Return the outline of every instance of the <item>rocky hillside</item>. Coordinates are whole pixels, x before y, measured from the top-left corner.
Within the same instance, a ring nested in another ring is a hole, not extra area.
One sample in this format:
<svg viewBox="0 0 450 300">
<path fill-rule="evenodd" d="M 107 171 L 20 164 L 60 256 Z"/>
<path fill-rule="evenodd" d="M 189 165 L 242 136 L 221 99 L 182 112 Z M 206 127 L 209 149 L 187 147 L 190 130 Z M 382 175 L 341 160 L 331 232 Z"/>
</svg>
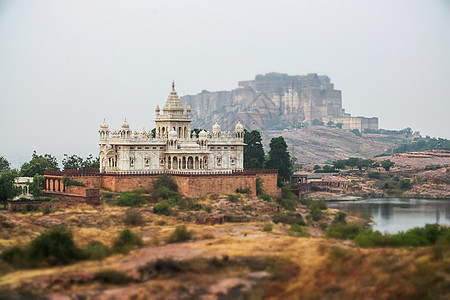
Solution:
<svg viewBox="0 0 450 300">
<path fill-rule="evenodd" d="M 262 131 L 264 150 L 268 153 L 269 147 L 270 139 L 274 137 L 283 136 L 288 145 L 288 149 L 293 156 L 297 157 L 299 163 L 306 164 L 314 164 L 352 157 L 371 158 L 385 152 L 389 149 L 395 148 L 401 139 L 373 138 L 367 138 L 359 137 L 350 132 L 336 128 L 331 128 L 323 126 L 311 126 L 307 128 L 285 131 Z"/>
<path fill-rule="evenodd" d="M 240 81 L 237 88 L 230 91 L 224 91 L 210 92 L 205 90 L 196 95 L 187 95 L 180 98 L 184 105 L 190 105 L 192 109 L 192 114 L 194 121 L 193 126 L 200 128 L 210 128 L 217 120 L 223 129 L 232 131 L 238 120 L 248 129 L 273 128 L 280 125 L 284 128 L 303 122 L 310 123 L 315 119 L 319 120 L 332 117 L 342 117 L 347 115 L 342 107 L 341 91 L 335 89 L 329 77 L 315 74 L 299 75 L 290 76 L 286 74 L 276 73 L 270 73 L 263 75 L 257 75 L 254 80 Z"/>
</svg>

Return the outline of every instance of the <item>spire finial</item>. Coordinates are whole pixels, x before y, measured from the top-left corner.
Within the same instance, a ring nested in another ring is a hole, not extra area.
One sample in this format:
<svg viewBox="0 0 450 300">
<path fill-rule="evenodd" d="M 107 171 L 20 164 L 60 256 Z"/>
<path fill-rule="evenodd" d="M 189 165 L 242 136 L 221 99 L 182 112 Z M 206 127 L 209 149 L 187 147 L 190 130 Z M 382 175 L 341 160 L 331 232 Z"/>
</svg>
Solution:
<svg viewBox="0 0 450 300">
<path fill-rule="evenodd" d="M 175 91 L 175 84 L 173 79 L 172 84 L 172 91 Z"/>
</svg>

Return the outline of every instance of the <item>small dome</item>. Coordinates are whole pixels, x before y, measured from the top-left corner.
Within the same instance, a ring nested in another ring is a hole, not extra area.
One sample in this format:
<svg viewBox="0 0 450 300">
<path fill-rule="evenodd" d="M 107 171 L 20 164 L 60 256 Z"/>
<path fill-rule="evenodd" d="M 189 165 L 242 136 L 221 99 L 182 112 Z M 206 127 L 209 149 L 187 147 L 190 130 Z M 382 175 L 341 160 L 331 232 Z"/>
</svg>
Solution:
<svg viewBox="0 0 450 300">
<path fill-rule="evenodd" d="M 201 130 L 203 131 L 200 131 L 199 136 L 200 139 L 206 139 L 207 138 L 207 134 L 205 130 Z"/>
<path fill-rule="evenodd" d="M 235 132 L 242 132 L 244 131 L 244 127 L 243 126 L 240 122 L 239 120 L 235 127 Z"/>
<path fill-rule="evenodd" d="M 186 109 L 187 112 L 191 112 L 191 108 L 189 104 Z"/>
<path fill-rule="evenodd" d="M 126 121 L 126 117 L 123 123 L 122 121 L 121 128 L 124 129 L 129 129 L 130 127 L 129 123 Z"/>
<path fill-rule="evenodd" d="M 177 132 L 175 130 L 171 130 L 169 133 L 169 139 L 177 139 Z"/>
<path fill-rule="evenodd" d="M 108 123 L 107 125 L 105 118 L 100 125 L 100 128 L 103 129 L 108 129 L 109 128 Z"/>
<path fill-rule="evenodd" d="M 217 122 L 216 120 L 216 122 L 213 126 L 213 132 L 218 133 L 216 132 L 220 132 L 221 127 L 220 126 Z"/>
<path fill-rule="evenodd" d="M 157 105 L 155 109 L 155 112 L 160 112 L 160 108 L 158 104 Z"/>
</svg>

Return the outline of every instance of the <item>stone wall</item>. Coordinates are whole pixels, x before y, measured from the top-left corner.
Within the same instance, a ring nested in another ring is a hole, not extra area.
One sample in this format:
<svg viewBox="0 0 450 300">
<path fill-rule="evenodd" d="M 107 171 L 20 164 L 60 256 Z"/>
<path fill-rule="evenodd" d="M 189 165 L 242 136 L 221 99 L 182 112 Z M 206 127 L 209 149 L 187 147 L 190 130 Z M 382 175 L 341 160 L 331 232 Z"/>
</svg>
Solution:
<svg viewBox="0 0 450 300">
<path fill-rule="evenodd" d="M 256 195 L 256 177 L 263 178 L 263 187 L 264 191 L 273 197 L 280 197 L 281 193 L 277 185 L 277 173 L 270 170 L 261 170 L 259 171 L 251 171 L 234 174 L 193 175 L 174 174 L 172 175 L 179 188 L 179 192 L 188 197 L 199 197 L 208 194 L 228 194 L 233 193 L 239 188 L 244 189 L 249 187 L 253 195 Z M 84 183 L 87 187 L 99 189 L 107 189 L 116 192 L 122 192 L 140 189 L 151 190 L 157 175 L 145 174 L 140 175 L 134 174 L 127 175 L 123 174 L 114 175 L 108 174 L 95 176 L 75 176 L 73 179 Z M 75 189 L 70 191 L 75 193 Z"/>
</svg>

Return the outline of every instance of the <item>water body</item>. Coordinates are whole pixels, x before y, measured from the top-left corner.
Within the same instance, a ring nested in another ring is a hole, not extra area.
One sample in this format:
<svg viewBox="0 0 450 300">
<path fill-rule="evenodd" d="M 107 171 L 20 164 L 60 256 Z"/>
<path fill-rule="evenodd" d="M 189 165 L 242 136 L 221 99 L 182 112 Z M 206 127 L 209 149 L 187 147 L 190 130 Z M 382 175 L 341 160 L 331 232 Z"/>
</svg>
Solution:
<svg viewBox="0 0 450 300">
<path fill-rule="evenodd" d="M 421 227 L 428 223 L 433 223 L 450 225 L 450 200 L 421 199 L 407 198 L 373 198 L 357 201 L 343 201 L 329 202 L 327 207 L 334 208 L 353 213 L 369 213 L 373 217 L 375 224 L 372 229 L 383 232 L 396 233 L 400 231 L 405 231 L 414 227 Z"/>
</svg>

